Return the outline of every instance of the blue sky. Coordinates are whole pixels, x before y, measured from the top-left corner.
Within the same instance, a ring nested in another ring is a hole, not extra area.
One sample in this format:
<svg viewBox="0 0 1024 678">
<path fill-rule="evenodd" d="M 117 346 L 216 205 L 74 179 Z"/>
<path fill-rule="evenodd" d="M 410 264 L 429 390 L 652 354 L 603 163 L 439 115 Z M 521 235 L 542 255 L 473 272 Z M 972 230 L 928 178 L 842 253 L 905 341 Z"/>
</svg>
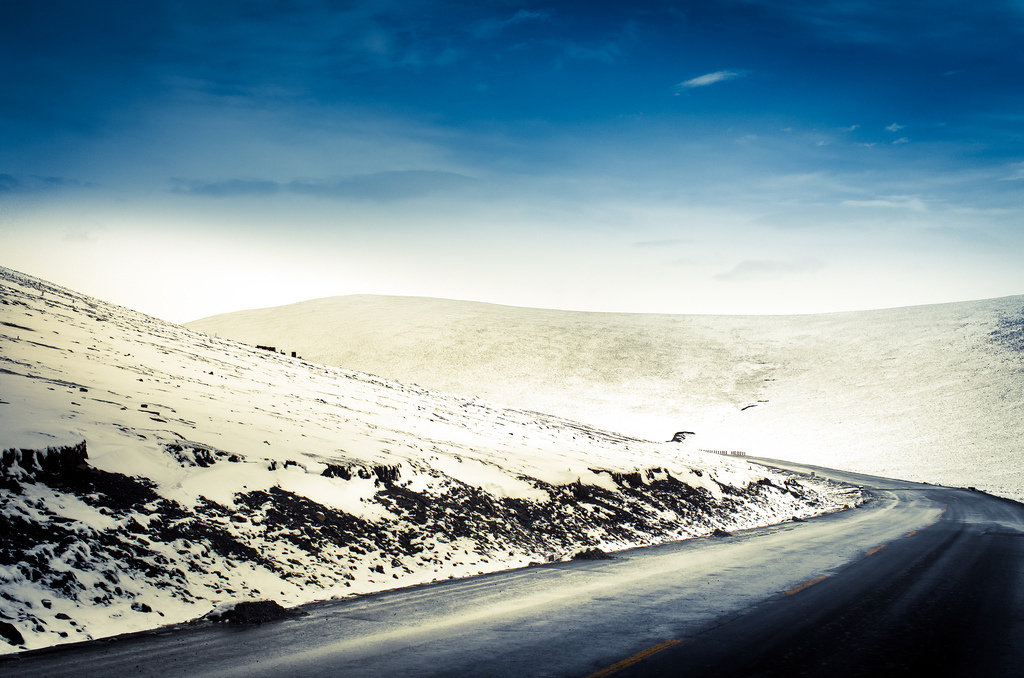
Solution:
<svg viewBox="0 0 1024 678">
<path fill-rule="evenodd" d="M 226 311 L 350 293 L 425 295 L 554 308 L 675 313 L 781 313 L 847 310 L 1024 294 L 1024 4 L 1017 2 L 832 2 L 828 0 L 591 3 L 433 2 L 42 2 L 7 7 L 0 31 L 0 263 L 177 322 Z"/>
</svg>

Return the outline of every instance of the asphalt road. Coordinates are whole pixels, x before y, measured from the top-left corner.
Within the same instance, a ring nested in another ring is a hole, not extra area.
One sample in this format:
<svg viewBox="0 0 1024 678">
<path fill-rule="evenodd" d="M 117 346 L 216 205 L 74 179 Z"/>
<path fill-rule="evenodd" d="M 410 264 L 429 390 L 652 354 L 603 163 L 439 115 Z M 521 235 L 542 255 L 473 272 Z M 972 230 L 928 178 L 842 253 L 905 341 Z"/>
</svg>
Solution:
<svg viewBox="0 0 1024 678">
<path fill-rule="evenodd" d="M 853 676 L 858 675 L 1019 676 L 1024 663 L 1024 506 L 979 493 L 818 469 L 818 473 L 871 488 L 874 499 L 865 506 L 811 520 L 619 553 L 614 560 L 561 563 L 308 606 L 304 617 L 250 628 L 188 628 L 21 655 L 0 661 L 0 676 L 100 677 L 141 676 L 675 676 Z"/>
<path fill-rule="evenodd" d="M 687 637 L 614 674 L 620 678 L 644 676 L 713 676 L 720 678 L 759 676 L 954 676 L 977 677 L 1024 675 L 1024 506 L 974 492 L 941 488 L 915 490 L 923 499 L 945 505 L 941 519 L 874 549 L 821 579 L 816 577 L 728 622 Z"/>
</svg>

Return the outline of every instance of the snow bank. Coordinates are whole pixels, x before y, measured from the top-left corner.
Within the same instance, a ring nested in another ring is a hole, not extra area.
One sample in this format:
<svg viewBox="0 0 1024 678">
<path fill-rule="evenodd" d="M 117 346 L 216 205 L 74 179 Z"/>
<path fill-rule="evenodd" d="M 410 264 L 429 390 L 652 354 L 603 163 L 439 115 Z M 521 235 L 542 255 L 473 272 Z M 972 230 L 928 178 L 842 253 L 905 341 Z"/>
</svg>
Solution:
<svg viewBox="0 0 1024 678">
<path fill-rule="evenodd" d="M 240 601 L 271 599 L 284 606 L 520 566 L 596 548 L 607 551 L 803 517 L 857 503 L 859 496 L 823 482 L 815 485 L 681 445 L 649 443 L 535 412 L 514 410 L 292 358 L 188 330 L 0 268 L 0 617 L 20 634 L 5 634 L 0 651 L 33 648 L 181 622 Z"/>
</svg>

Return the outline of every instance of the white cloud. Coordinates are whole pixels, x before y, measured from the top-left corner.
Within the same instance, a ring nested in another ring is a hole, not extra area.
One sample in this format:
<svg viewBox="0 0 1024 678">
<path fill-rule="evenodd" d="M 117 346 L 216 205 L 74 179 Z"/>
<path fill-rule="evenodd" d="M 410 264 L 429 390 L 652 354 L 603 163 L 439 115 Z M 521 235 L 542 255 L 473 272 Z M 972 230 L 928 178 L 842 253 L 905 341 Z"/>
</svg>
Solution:
<svg viewBox="0 0 1024 678">
<path fill-rule="evenodd" d="M 896 132 L 899 130 L 904 128 L 905 126 L 899 124 L 895 122 L 885 128 L 887 130 L 892 132 Z"/>
<path fill-rule="evenodd" d="M 909 138 L 905 137 L 900 137 L 891 143 L 895 145 L 909 143 Z"/>
<path fill-rule="evenodd" d="M 510 18 L 503 20 L 490 20 L 482 22 L 474 29 L 473 33 L 474 37 L 480 38 L 492 35 L 508 27 L 518 25 L 530 21 L 550 21 L 551 17 L 545 12 L 537 11 L 519 10 Z"/>
<path fill-rule="evenodd" d="M 920 198 L 908 196 L 891 196 L 884 199 L 862 200 L 843 200 L 840 205 L 852 207 L 885 208 L 892 208 L 907 209 L 917 212 L 927 212 L 928 208 Z"/>
<path fill-rule="evenodd" d="M 680 83 L 676 87 L 686 89 L 706 86 L 732 79 L 739 77 L 741 73 L 733 71 L 716 71 L 716 72 L 705 74 Z"/>
</svg>

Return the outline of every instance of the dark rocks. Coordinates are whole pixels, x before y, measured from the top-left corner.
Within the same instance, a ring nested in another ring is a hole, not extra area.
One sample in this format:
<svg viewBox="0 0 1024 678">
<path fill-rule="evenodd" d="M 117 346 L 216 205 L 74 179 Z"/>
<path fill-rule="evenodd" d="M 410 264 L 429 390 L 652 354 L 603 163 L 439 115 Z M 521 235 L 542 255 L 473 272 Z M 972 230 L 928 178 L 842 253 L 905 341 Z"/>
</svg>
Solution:
<svg viewBox="0 0 1024 678">
<path fill-rule="evenodd" d="M 74 445 L 68 446 L 48 447 L 43 450 L 29 449 L 7 449 L 0 452 L 0 475 L 7 477 L 17 476 L 24 480 L 34 480 L 50 483 L 67 483 L 88 469 L 86 461 L 88 457 L 86 441 Z"/>
<path fill-rule="evenodd" d="M 10 645 L 22 645 L 25 643 L 25 639 L 18 629 L 11 623 L 4 621 L 0 621 L 0 637 L 4 638 Z"/>
<path fill-rule="evenodd" d="M 684 441 L 687 436 L 695 435 L 695 433 L 690 431 L 680 431 L 675 433 L 669 442 L 674 442 L 679 443 Z"/>
<path fill-rule="evenodd" d="M 207 468 L 215 464 L 220 458 L 226 458 L 230 461 L 240 461 L 236 454 L 230 456 L 224 452 L 199 443 L 186 442 L 182 444 L 173 444 L 165 445 L 165 450 L 170 454 L 184 467 L 198 466 L 203 468 Z"/>
<path fill-rule="evenodd" d="M 589 469 L 595 472 L 605 472 L 610 474 L 614 482 L 621 487 L 630 488 L 639 488 L 644 486 L 644 482 L 641 473 L 638 471 L 626 473 L 601 469 Z"/>
<path fill-rule="evenodd" d="M 260 601 L 246 601 L 238 603 L 231 609 L 219 615 L 212 615 L 208 618 L 214 621 L 238 625 L 257 625 L 267 622 L 293 618 L 302 614 L 297 611 L 284 608 L 275 601 L 268 600 Z"/>
<path fill-rule="evenodd" d="M 325 477 L 336 477 L 345 480 L 350 480 L 352 476 L 351 472 L 347 467 L 328 464 L 326 468 L 322 471 L 321 475 Z"/>
<path fill-rule="evenodd" d="M 574 560 L 609 560 L 615 557 L 597 548 L 593 548 L 578 552 L 571 558 Z"/>
<path fill-rule="evenodd" d="M 373 472 L 377 478 L 377 481 L 386 485 L 392 484 L 400 478 L 400 465 L 375 465 L 373 468 Z"/>
<path fill-rule="evenodd" d="M 361 467 L 356 467 L 356 474 L 359 478 L 368 479 L 375 477 L 375 483 L 390 486 L 400 479 L 401 475 L 400 465 L 376 465 L 369 468 Z M 320 474 L 325 477 L 333 477 L 350 480 L 353 474 L 352 468 L 338 465 L 328 465 Z"/>
</svg>

